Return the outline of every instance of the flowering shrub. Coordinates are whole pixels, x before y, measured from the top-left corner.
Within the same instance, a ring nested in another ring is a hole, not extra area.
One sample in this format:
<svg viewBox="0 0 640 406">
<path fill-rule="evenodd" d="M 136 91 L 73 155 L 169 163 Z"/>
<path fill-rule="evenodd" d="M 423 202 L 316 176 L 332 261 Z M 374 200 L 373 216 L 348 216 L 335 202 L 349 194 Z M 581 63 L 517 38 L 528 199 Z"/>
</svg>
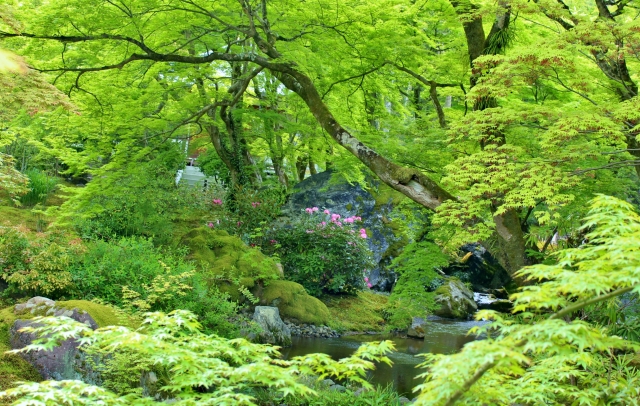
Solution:
<svg viewBox="0 0 640 406">
<path fill-rule="evenodd" d="M 262 248 L 265 252 L 277 254 L 280 258 L 284 268 L 285 278 L 302 284 L 310 294 L 317 296 L 327 293 L 345 293 L 352 294 L 363 288 L 368 281 L 363 277 L 363 273 L 372 265 L 371 253 L 366 242 L 366 230 L 356 225 L 362 218 L 353 216 L 344 218 L 339 214 L 313 207 L 305 209 L 306 213 L 287 224 L 268 230 L 263 241 Z"/>
</svg>

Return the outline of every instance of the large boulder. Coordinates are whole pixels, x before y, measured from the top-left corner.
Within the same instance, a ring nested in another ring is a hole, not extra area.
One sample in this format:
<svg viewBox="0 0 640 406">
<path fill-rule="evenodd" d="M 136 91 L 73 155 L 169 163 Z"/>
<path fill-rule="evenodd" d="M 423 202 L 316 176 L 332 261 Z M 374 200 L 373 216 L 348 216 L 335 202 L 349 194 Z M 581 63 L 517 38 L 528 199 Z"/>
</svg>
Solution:
<svg viewBox="0 0 640 406">
<path fill-rule="evenodd" d="M 346 182 L 332 180 L 332 171 L 326 171 L 309 177 L 295 186 L 294 192 L 283 209 L 284 214 L 288 216 L 298 215 L 307 207 L 319 207 L 344 216 L 360 216 L 363 221 L 362 226 L 367 231 L 369 247 L 373 254 L 373 258 L 376 265 L 367 276 L 374 289 L 382 291 L 390 291 L 396 281 L 396 274 L 387 269 L 392 259 L 399 254 L 404 246 L 409 242 L 403 233 L 399 232 L 400 224 L 403 220 L 403 214 L 394 212 L 395 208 L 405 197 L 384 184 L 377 185 L 377 191 L 373 194 L 362 188 L 359 184 L 352 185 Z"/>
<path fill-rule="evenodd" d="M 435 291 L 436 295 L 434 299 L 438 307 L 434 313 L 438 316 L 446 318 L 459 319 L 468 319 L 471 315 L 477 311 L 477 305 L 474 300 L 474 293 L 466 287 L 461 281 L 455 278 L 448 278 L 446 282 Z"/>
<path fill-rule="evenodd" d="M 278 308 L 270 306 L 256 306 L 253 317 L 253 321 L 259 325 L 261 331 L 258 335 L 258 341 L 262 343 L 266 343 L 284 346 L 291 346 L 291 334 L 290 330 L 280 317 Z"/>
<path fill-rule="evenodd" d="M 295 282 L 280 280 L 269 281 L 267 286 L 258 285 L 251 291 L 259 300 L 260 305 L 277 307 L 282 317 L 292 320 L 296 323 L 320 325 L 326 325 L 330 320 L 330 313 L 326 305 L 318 299 L 308 294 L 303 286 Z"/>
<path fill-rule="evenodd" d="M 94 371 L 90 357 L 81 349 L 78 341 L 74 339 L 63 340 L 59 345 L 48 351 L 32 351 L 19 354 L 39 372 L 45 380 L 80 380 L 93 384 L 100 384 L 99 375 Z M 16 305 L 14 309 L 15 316 L 25 315 L 29 316 L 38 315 L 45 315 L 57 317 L 65 316 L 87 325 L 93 329 L 97 329 L 98 325 L 88 312 L 76 308 L 70 309 L 56 307 L 54 301 L 40 297 L 35 297 L 23 304 Z M 9 333 L 10 344 L 12 349 L 20 349 L 29 345 L 37 338 L 36 334 L 22 331 L 24 327 L 37 327 L 41 325 L 28 319 L 17 319 L 10 328 Z"/>
</svg>

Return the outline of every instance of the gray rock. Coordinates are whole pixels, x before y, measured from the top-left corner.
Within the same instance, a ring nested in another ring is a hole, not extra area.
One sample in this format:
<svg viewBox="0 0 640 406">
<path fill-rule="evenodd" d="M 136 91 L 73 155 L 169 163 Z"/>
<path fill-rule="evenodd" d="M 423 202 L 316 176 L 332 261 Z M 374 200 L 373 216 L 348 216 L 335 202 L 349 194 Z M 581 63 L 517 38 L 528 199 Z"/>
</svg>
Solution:
<svg viewBox="0 0 640 406">
<path fill-rule="evenodd" d="M 329 379 L 324 379 L 324 380 L 320 382 L 324 385 L 329 386 L 335 385 L 335 382 L 333 380 Z"/>
<path fill-rule="evenodd" d="M 39 311 L 45 311 L 45 309 L 51 308 L 55 306 L 55 301 L 41 296 L 37 296 L 28 300 L 27 302 L 15 305 L 14 308 L 14 314 L 21 314 L 29 311 L 33 314 Z"/>
<path fill-rule="evenodd" d="M 329 387 L 329 390 L 340 392 L 344 392 L 346 391 L 346 387 L 343 386 L 338 384 L 336 384 Z"/>
<path fill-rule="evenodd" d="M 40 373 L 45 380 L 81 380 L 87 383 L 96 384 L 100 382 L 98 375 L 93 369 L 88 357 L 79 347 L 77 340 L 67 339 L 58 346 L 48 351 L 32 351 L 19 354 Z M 19 320 L 15 321 L 9 332 L 11 349 L 21 349 L 30 344 L 37 338 L 35 334 L 19 331 L 25 327 L 37 327 L 41 325 L 30 320 Z M 93 329 L 97 328 L 96 322 L 85 312 L 80 312 L 75 308 L 71 313 L 71 319 L 90 325 Z"/>
<path fill-rule="evenodd" d="M 291 334 L 290 330 L 280 317 L 278 308 L 269 306 L 256 306 L 253 319 L 260 327 L 262 331 L 257 338 L 260 342 L 284 346 L 291 346 Z"/>
<path fill-rule="evenodd" d="M 401 404 L 405 404 L 412 403 L 412 401 L 405 397 L 402 397 L 398 398 L 399 403 Z"/>
<path fill-rule="evenodd" d="M 426 332 L 427 322 L 425 319 L 417 317 L 413 317 L 411 326 L 407 332 L 407 336 L 417 338 L 424 338 Z"/>
<path fill-rule="evenodd" d="M 450 278 L 445 283 L 436 290 L 435 302 L 441 306 L 434 312 L 437 316 L 456 319 L 468 319 L 470 315 L 477 311 L 477 305 L 474 300 L 473 292 L 471 291 L 458 279 Z"/>
<path fill-rule="evenodd" d="M 43 305 L 48 306 L 46 307 L 51 307 L 55 305 L 55 301 L 52 300 L 44 297 L 38 296 L 32 298 L 27 301 L 28 305 L 30 303 L 36 305 L 36 306 Z"/>
</svg>

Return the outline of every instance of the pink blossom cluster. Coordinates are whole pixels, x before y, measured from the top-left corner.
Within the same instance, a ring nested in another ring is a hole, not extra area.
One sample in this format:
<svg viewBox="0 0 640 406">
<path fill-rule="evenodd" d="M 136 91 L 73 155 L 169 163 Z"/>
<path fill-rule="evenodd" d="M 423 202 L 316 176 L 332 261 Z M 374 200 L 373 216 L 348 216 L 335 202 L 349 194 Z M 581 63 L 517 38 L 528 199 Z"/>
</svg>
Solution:
<svg viewBox="0 0 640 406">
<path fill-rule="evenodd" d="M 220 199 L 213 199 L 212 203 L 215 205 L 222 205 L 222 200 Z"/>
<path fill-rule="evenodd" d="M 369 278 L 365 276 L 364 279 L 364 280 L 366 284 L 369 289 L 373 286 L 369 281 Z"/>
<path fill-rule="evenodd" d="M 255 208 L 259 206 L 260 206 L 261 202 L 252 202 L 251 204 L 253 208 Z"/>
<path fill-rule="evenodd" d="M 343 223 L 352 224 L 359 221 L 362 221 L 361 217 L 357 216 L 353 216 L 342 218 L 340 214 L 334 213 L 333 214 L 327 209 L 323 210 L 324 215 L 330 216 L 330 222 L 342 228 Z M 309 208 L 305 208 L 305 212 L 311 215 L 319 211 L 319 207 L 313 207 Z M 360 230 L 361 238 L 367 238 L 366 233 L 362 231 L 365 229 Z M 319 225 L 323 227 L 327 225 L 327 221 L 322 221 Z"/>
</svg>

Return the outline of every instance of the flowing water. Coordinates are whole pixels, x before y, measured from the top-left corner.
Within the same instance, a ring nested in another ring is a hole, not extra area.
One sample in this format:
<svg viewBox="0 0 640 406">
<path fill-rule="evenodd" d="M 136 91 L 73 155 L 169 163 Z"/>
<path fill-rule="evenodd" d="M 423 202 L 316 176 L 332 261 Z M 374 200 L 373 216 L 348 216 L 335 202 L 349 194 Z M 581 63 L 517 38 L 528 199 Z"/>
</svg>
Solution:
<svg viewBox="0 0 640 406">
<path fill-rule="evenodd" d="M 286 358 L 320 352 L 328 354 L 335 359 L 339 359 L 352 355 L 362 342 L 378 341 L 389 339 L 394 341 L 397 351 L 388 356 L 394 364 L 390 367 L 385 364 L 375 366 L 376 370 L 370 373 L 369 379 L 372 383 L 384 386 L 391 384 L 395 390 L 405 396 L 412 398 L 412 389 L 420 382 L 414 378 L 422 371 L 416 367 L 424 359 L 416 355 L 423 353 L 440 353 L 447 354 L 459 351 L 463 345 L 478 338 L 466 334 L 472 327 L 481 325 L 487 322 L 467 321 L 436 320 L 429 322 L 429 326 L 424 340 L 387 335 L 354 335 L 331 339 L 323 338 L 293 337 L 292 347 L 282 349 L 282 354 Z"/>
</svg>

